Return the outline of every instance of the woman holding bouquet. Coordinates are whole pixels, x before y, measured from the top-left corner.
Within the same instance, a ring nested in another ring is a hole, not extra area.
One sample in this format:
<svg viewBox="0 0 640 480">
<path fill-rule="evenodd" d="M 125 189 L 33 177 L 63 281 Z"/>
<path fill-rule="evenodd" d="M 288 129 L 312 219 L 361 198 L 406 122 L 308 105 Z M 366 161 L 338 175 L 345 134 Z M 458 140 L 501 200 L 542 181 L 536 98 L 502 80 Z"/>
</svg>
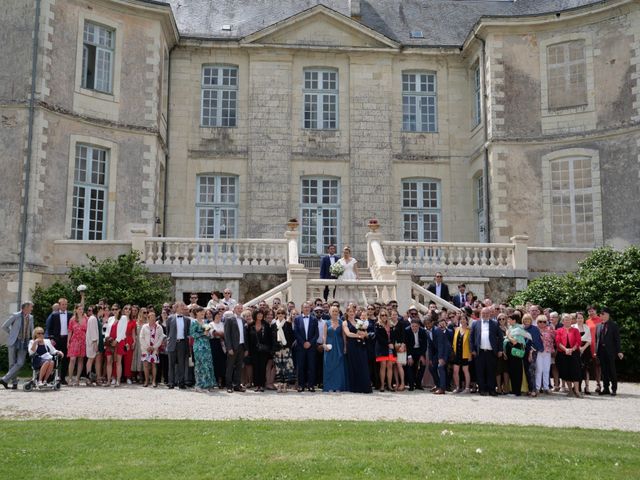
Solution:
<svg viewBox="0 0 640 480">
<path fill-rule="evenodd" d="M 192 314 L 195 315 L 195 321 L 191 321 L 189 334 L 194 340 L 193 349 L 195 368 L 194 368 L 196 388 L 196 392 L 204 392 L 217 386 L 214 374 L 213 363 L 208 333 L 209 327 L 205 330 L 204 318 L 205 316 L 205 309 L 199 306 L 192 309 Z"/>
<path fill-rule="evenodd" d="M 347 367 L 349 391 L 356 393 L 371 393 L 372 391 L 368 363 L 368 354 L 366 342 L 368 337 L 365 321 L 356 319 L 356 310 L 355 306 L 351 304 L 346 309 L 346 319 L 342 325 L 343 331 L 346 338 L 346 350 L 347 354 L 346 361 Z"/>
<path fill-rule="evenodd" d="M 324 328 L 323 359 L 323 391 L 327 392 L 332 391 L 347 391 L 346 369 L 344 356 L 345 352 L 344 339 L 344 335 L 342 327 L 342 322 L 339 317 L 339 309 L 334 306 L 329 309 L 330 320 L 322 322 L 321 328 Z"/>
</svg>

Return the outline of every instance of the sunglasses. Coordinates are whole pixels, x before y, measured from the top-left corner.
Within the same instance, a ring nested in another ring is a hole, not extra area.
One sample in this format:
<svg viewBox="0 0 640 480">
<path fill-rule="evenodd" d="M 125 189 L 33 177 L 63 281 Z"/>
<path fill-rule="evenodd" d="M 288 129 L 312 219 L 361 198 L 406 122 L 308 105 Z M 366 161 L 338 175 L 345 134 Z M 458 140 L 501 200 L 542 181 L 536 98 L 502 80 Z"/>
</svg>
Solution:
<svg viewBox="0 0 640 480">
<path fill-rule="evenodd" d="M 386 314 L 385 314 L 378 315 L 382 318 L 387 317 L 387 315 Z"/>
</svg>

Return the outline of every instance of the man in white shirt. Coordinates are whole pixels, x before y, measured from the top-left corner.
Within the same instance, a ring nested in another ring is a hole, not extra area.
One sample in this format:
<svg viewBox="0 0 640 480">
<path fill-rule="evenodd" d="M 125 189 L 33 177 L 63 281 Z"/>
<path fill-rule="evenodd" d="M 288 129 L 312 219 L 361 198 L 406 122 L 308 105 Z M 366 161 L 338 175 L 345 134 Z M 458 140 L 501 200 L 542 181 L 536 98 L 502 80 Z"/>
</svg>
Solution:
<svg viewBox="0 0 640 480">
<path fill-rule="evenodd" d="M 427 288 L 427 290 L 448 302 L 450 301 L 449 289 L 447 284 L 443 283 L 443 276 L 441 272 L 437 272 L 434 278 L 434 282 L 430 284 Z"/>
<path fill-rule="evenodd" d="M 247 328 L 246 323 L 242 317 L 243 308 L 243 304 L 236 304 L 233 312 L 228 311 L 223 314 L 224 328 L 224 339 L 227 356 L 225 382 L 228 393 L 237 392 L 244 392 L 245 388 L 241 384 L 241 374 L 243 366 L 243 361 L 247 351 Z"/>
<path fill-rule="evenodd" d="M 168 376 L 169 388 L 172 389 L 177 385 L 182 389 L 186 389 L 186 383 L 188 376 L 188 371 L 189 343 L 188 338 L 191 319 L 187 314 L 187 308 L 184 302 L 176 302 L 175 307 L 176 313 L 168 317 L 167 324 L 167 349 L 169 363 Z"/>
<path fill-rule="evenodd" d="M 222 304 L 226 305 L 229 310 L 233 310 L 237 303 L 237 300 L 233 299 L 231 290 L 229 288 L 225 288 L 223 292 L 223 298 L 221 302 Z"/>
<path fill-rule="evenodd" d="M 68 337 L 68 323 L 71 317 L 71 316 L 67 310 L 68 306 L 68 301 L 64 298 L 60 298 L 58 302 L 59 306 L 59 311 L 51 315 L 50 328 L 49 327 L 48 337 L 52 340 L 54 345 L 57 350 L 61 351 L 64 355 L 62 362 L 60 374 L 61 376 L 61 383 L 66 385 L 66 373 L 68 370 L 67 345 Z"/>
<path fill-rule="evenodd" d="M 470 343 L 472 356 L 474 357 L 476 366 L 476 376 L 480 394 L 484 396 L 489 395 L 495 396 L 496 378 L 497 357 L 502 356 L 502 333 L 496 321 L 490 318 L 493 312 L 493 307 L 484 307 L 481 311 L 481 319 L 473 323 L 471 329 Z"/>
</svg>

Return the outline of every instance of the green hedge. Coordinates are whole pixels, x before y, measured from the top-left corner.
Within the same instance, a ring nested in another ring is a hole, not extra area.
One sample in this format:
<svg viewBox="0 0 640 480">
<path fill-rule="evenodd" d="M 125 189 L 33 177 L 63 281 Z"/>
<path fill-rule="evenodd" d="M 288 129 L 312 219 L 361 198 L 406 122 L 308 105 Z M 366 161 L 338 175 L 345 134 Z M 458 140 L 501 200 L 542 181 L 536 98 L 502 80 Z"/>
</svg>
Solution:
<svg viewBox="0 0 640 480">
<path fill-rule="evenodd" d="M 588 305 L 594 304 L 600 308 L 606 306 L 612 310 L 611 318 L 620 326 L 622 349 L 626 357 L 619 364 L 620 371 L 624 376 L 636 379 L 640 378 L 640 247 L 632 246 L 622 251 L 617 251 L 609 247 L 604 247 L 596 250 L 579 264 L 579 270 L 575 273 L 562 276 L 546 275 L 531 281 L 527 289 L 516 294 L 511 300 L 512 305 L 523 305 L 530 302 L 561 312 L 574 312 L 578 310 L 584 311 Z"/>
</svg>

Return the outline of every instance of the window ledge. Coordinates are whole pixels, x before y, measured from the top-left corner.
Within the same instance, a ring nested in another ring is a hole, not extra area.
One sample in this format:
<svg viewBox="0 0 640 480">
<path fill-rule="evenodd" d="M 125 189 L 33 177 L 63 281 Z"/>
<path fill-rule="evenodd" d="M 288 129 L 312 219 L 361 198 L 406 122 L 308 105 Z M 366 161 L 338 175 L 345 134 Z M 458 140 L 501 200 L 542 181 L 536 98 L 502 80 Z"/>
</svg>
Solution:
<svg viewBox="0 0 640 480">
<path fill-rule="evenodd" d="M 115 96 L 111 93 L 106 93 L 94 90 L 81 87 L 77 93 L 90 97 L 98 99 L 115 103 L 119 103 Z"/>
<path fill-rule="evenodd" d="M 583 105 L 567 107 L 552 108 L 543 109 L 542 116 L 545 117 L 571 115 L 578 113 L 594 112 L 595 108 L 591 105 L 585 104 Z"/>
<path fill-rule="evenodd" d="M 220 129 L 231 129 L 238 128 L 237 124 L 234 126 L 206 126 L 201 124 L 199 127 L 202 129 L 204 129 L 214 131 Z"/>
</svg>

